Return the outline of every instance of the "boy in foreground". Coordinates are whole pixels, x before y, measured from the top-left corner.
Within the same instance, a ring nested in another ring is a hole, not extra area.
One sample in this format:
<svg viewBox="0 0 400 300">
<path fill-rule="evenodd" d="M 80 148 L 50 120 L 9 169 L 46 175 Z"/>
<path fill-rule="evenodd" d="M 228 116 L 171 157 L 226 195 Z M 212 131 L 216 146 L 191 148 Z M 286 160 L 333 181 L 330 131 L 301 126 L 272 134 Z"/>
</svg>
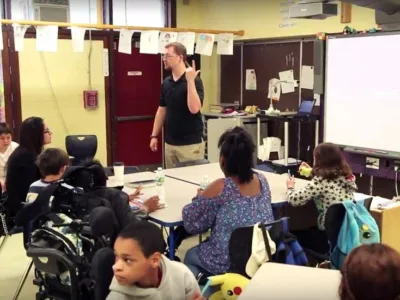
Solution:
<svg viewBox="0 0 400 300">
<path fill-rule="evenodd" d="M 116 258 L 113 268 L 114 273 L 114 277 L 110 287 L 110 293 L 106 300 L 132 300 L 136 299 L 147 300 L 206 300 L 201 296 L 198 284 L 194 276 L 186 266 L 178 262 L 171 261 L 163 255 L 165 248 L 162 232 L 155 224 L 144 221 L 140 221 L 129 225 L 121 231 L 114 245 L 114 250 Z"/>
</svg>

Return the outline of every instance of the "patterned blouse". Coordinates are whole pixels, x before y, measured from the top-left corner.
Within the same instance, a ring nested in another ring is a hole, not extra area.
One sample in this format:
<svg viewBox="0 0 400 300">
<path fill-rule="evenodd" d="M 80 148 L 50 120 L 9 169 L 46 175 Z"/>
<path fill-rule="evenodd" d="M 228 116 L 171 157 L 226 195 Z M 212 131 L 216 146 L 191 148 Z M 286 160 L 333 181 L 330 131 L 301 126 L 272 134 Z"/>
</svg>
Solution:
<svg viewBox="0 0 400 300">
<path fill-rule="evenodd" d="M 185 206 L 183 210 L 183 216 L 184 226 L 187 231 L 192 234 L 199 234 L 211 228 L 211 238 L 197 246 L 197 253 L 202 264 L 207 270 L 213 274 L 221 274 L 227 272 L 230 266 L 229 253 L 229 240 L 232 233 L 236 228 L 254 225 L 260 222 L 270 222 L 274 220 L 271 204 L 271 196 L 269 186 L 266 179 L 263 175 L 257 174 L 261 184 L 261 191 L 259 195 L 253 196 L 242 196 L 235 183 L 231 178 L 225 178 L 223 192 L 219 195 L 210 199 L 199 196 L 195 197 L 192 203 Z"/>
<path fill-rule="evenodd" d="M 288 189 L 288 202 L 293 206 L 299 206 L 304 205 L 309 201 L 314 201 L 318 211 L 318 227 L 320 230 L 324 230 L 325 216 L 327 210 L 330 205 L 346 200 L 354 200 L 354 194 L 357 190 L 357 188 L 354 175 L 348 178 L 342 176 L 332 180 L 328 180 L 318 176 L 315 176 L 304 188 L 296 190 L 292 189 Z"/>
</svg>

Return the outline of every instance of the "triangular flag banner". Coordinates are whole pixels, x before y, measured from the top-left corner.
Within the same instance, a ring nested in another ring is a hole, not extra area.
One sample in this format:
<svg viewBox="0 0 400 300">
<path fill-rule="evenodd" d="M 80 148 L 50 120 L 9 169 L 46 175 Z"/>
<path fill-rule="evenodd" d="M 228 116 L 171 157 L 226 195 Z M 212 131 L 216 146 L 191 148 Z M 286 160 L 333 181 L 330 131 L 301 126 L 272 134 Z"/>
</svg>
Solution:
<svg viewBox="0 0 400 300">
<path fill-rule="evenodd" d="M 72 45 L 73 52 L 84 52 L 84 41 L 86 29 L 87 28 L 77 27 L 73 26 L 75 27 L 71 27 Z"/>
<path fill-rule="evenodd" d="M 217 38 L 217 54 L 224 55 L 233 55 L 233 37 L 234 39 L 233 33 L 225 33 L 223 34 L 219 34 Z"/>
<path fill-rule="evenodd" d="M 119 37 L 118 52 L 127 54 L 131 54 L 132 52 L 132 36 L 134 32 L 133 30 L 129 30 L 121 27 Z"/>
<path fill-rule="evenodd" d="M 54 25 L 50 25 L 46 26 L 37 26 L 36 31 L 36 50 L 38 51 L 49 52 L 57 52 L 58 40 L 58 26 Z"/>
<path fill-rule="evenodd" d="M 195 53 L 198 54 L 209 56 L 213 55 L 212 54 L 215 37 L 215 35 L 213 34 L 207 34 L 201 33 L 203 34 L 199 34 L 196 45 Z"/>
<path fill-rule="evenodd" d="M 30 26 L 26 25 L 13 24 L 14 40 L 15 51 L 23 51 L 24 47 L 24 38 L 26 31 L 29 27 Z"/>
<path fill-rule="evenodd" d="M 176 32 L 161 32 L 159 38 L 159 53 L 164 53 L 165 46 L 170 43 L 175 42 L 177 41 L 178 33 Z"/>
<path fill-rule="evenodd" d="M 195 33 L 193 32 L 179 32 L 178 34 L 177 41 L 185 46 L 187 51 L 187 55 L 193 55 L 194 53 L 195 35 Z"/>
<path fill-rule="evenodd" d="M 140 43 L 140 53 L 149 54 L 158 54 L 159 49 L 158 45 L 159 39 L 159 31 L 143 31 L 141 32 Z"/>
</svg>

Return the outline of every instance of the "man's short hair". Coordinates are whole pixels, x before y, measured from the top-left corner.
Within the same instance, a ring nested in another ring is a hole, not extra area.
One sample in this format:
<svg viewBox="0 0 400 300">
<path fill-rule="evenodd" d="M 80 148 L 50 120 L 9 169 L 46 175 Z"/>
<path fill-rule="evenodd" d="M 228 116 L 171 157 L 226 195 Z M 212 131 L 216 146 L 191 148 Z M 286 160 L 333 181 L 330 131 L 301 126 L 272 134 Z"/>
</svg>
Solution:
<svg viewBox="0 0 400 300">
<path fill-rule="evenodd" d="M 3 122 L 1 122 L 0 125 L 0 135 L 5 134 L 10 134 L 12 133 L 10 128 L 7 123 Z"/>
<path fill-rule="evenodd" d="M 165 47 L 166 49 L 171 48 L 173 48 L 175 53 L 178 55 L 182 55 L 184 61 L 186 62 L 187 58 L 187 50 L 185 46 L 181 43 L 177 42 L 172 42 L 165 45 Z"/>
<path fill-rule="evenodd" d="M 42 175 L 42 176 L 57 175 L 59 174 L 61 168 L 69 165 L 69 157 L 67 153 L 63 150 L 58 148 L 48 148 L 43 151 L 38 157 L 36 163 Z"/>
<path fill-rule="evenodd" d="M 165 250 L 165 245 L 162 230 L 156 225 L 152 223 L 147 221 L 142 220 L 137 222 L 132 222 L 128 225 L 120 232 L 119 237 L 125 239 L 131 239 L 137 242 L 142 251 L 143 255 L 147 258 L 154 254 L 158 252 L 162 254 Z"/>
</svg>

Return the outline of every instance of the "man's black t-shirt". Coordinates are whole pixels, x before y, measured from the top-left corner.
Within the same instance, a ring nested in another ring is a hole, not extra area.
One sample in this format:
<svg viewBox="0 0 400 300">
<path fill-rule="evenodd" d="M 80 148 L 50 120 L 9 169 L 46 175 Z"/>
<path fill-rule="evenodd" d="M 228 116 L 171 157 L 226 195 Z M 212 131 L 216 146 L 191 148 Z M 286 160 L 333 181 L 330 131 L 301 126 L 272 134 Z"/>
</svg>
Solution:
<svg viewBox="0 0 400 300">
<path fill-rule="evenodd" d="M 203 122 L 201 113 L 192 114 L 189 110 L 187 102 L 187 81 L 184 73 L 176 82 L 170 75 L 162 82 L 160 101 L 160 107 L 166 107 L 167 110 L 165 124 L 165 142 L 171 145 L 181 146 L 201 143 L 203 138 Z M 204 94 L 203 84 L 201 78 L 197 76 L 195 80 L 196 89 L 202 104 L 203 104 Z"/>
</svg>

